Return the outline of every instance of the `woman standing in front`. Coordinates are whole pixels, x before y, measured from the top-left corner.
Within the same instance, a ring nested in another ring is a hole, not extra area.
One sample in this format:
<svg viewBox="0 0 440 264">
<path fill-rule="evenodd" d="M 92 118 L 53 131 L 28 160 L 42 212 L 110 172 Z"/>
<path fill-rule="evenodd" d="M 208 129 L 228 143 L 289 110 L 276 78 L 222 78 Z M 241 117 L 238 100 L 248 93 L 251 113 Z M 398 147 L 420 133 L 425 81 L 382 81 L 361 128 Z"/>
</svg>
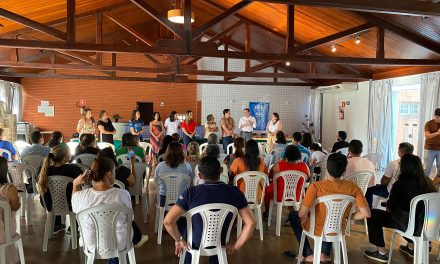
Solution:
<svg viewBox="0 0 440 264">
<path fill-rule="evenodd" d="M 185 117 L 185 121 L 182 124 L 182 129 L 184 134 L 183 137 L 184 142 L 185 146 L 189 146 L 188 145 L 193 139 L 196 132 L 196 124 L 194 120 L 193 119 L 193 115 L 192 111 L 188 110 Z"/>
<path fill-rule="evenodd" d="M 271 117 L 271 120 L 267 123 L 266 130 L 268 135 L 267 142 L 269 145 L 269 149 L 272 149 L 276 141 L 276 136 L 277 132 L 282 130 L 283 129 L 283 125 L 279 117 L 279 114 L 275 112 L 274 112 Z"/>
<path fill-rule="evenodd" d="M 150 131 L 150 143 L 152 146 L 152 154 L 155 155 L 159 152 L 162 146 L 162 144 L 164 136 L 164 129 L 163 124 L 161 120 L 160 114 L 158 112 L 154 112 L 153 115 L 153 121 L 151 121 L 149 125 Z"/>
<path fill-rule="evenodd" d="M 176 111 L 172 111 L 170 115 L 165 121 L 164 126 L 166 130 L 166 135 L 173 135 L 174 133 L 178 133 L 181 128 L 181 123 L 179 119 Z"/>
<path fill-rule="evenodd" d="M 132 113 L 132 117 L 129 122 L 130 130 L 131 134 L 134 135 L 138 136 L 140 141 L 142 141 L 144 132 L 144 124 L 142 120 L 140 120 L 140 112 L 137 110 L 133 110 Z"/>
<path fill-rule="evenodd" d="M 80 137 L 83 134 L 95 134 L 96 130 L 96 125 L 94 120 L 92 116 L 92 113 L 90 108 L 82 107 L 81 109 L 81 113 L 82 117 L 78 122 L 77 127 L 77 131 Z"/>
<path fill-rule="evenodd" d="M 101 110 L 99 114 L 100 119 L 97 124 L 99 130 L 101 134 L 101 142 L 106 142 L 112 144 L 113 144 L 113 136 L 116 132 L 116 131 L 111 121 L 108 117 L 108 113 L 104 110 Z"/>
</svg>

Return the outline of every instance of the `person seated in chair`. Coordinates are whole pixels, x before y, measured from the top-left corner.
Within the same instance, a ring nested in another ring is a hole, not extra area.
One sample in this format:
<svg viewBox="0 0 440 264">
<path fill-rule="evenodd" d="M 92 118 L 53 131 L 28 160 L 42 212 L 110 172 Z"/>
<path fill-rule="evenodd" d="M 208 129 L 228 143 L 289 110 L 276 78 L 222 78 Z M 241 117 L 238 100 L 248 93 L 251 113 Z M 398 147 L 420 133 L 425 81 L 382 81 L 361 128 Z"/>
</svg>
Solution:
<svg viewBox="0 0 440 264">
<path fill-rule="evenodd" d="M 231 205 L 237 208 L 238 212 L 244 223 L 244 227 L 237 241 L 226 244 L 227 252 L 230 254 L 239 249 L 246 243 L 252 235 L 256 225 L 256 222 L 252 212 L 249 208 L 247 201 L 244 195 L 237 187 L 227 185 L 220 180 L 220 175 L 223 171 L 219 161 L 214 157 L 207 156 L 202 159 L 199 168 L 200 177 L 205 180 L 204 184 L 188 188 L 179 198 L 176 204 L 169 211 L 164 220 L 164 224 L 168 232 L 175 241 L 175 254 L 179 256 L 184 253 L 184 251 L 187 247 L 187 232 L 186 219 L 183 217 L 186 212 L 198 206 L 214 203 L 222 203 Z M 203 228 L 203 223 L 201 218 L 193 217 L 192 244 L 192 248 L 197 249 L 200 245 Z M 186 253 L 184 263 L 191 263 L 191 254 Z M 219 262 L 216 256 L 212 256 L 209 260 L 210 264 Z M 227 228 L 223 228 L 222 233 L 222 239 L 226 237 Z M 228 226 L 231 218 L 228 217 L 224 225 Z M 222 245 L 226 242 L 222 240 Z"/>
<path fill-rule="evenodd" d="M 299 132 L 295 132 L 292 136 L 292 145 L 296 146 L 302 154 L 305 154 L 306 158 L 302 161 L 308 164 L 311 154 L 309 150 L 301 144 L 301 142 L 303 137 L 301 133 Z"/>
<path fill-rule="evenodd" d="M 338 131 L 337 136 L 337 142 L 335 142 L 332 148 L 331 152 L 334 153 L 338 151 L 338 150 L 342 148 L 346 148 L 349 146 L 349 142 L 346 141 L 347 137 L 347 133 L 344 131 Z"/>
<path fill-rule="evenodd" d="M 28 156 L 31 155 L 37 155 L 46 157 L 49 153 L 50 152 L 50 148 L 45 146 L 43 146 L 44 140 L 41 133 L 38 131 L 34 131 L 31 135 L 30 140 L 31 138 L 32 145 L 25 148 L 24 149 L 21 153 L 21 158 L 24 159 Z"/>
<path fill-rule="evenodd" d="M 349 144 L 348 164 L 347 166 L 345 175 L 347 176 L 353 173 L 364 171 L 368 171 L 372 173 L 372 176 L 368 185 L 369 188 L 375 185 L 375 180 L 376 172 L 375 167 L 371 161 L 365 158 L 362 158 L 361 155 L 363 151 L 363 143 L 359 140 L 352 140 Z"/>
<path fill-rule="evenodd" d="M 368 188 L 365 196 L 369 204 L 370 208 L 372 208 L 373 196 L 374 195 L 385 198 L 388 198 L 390 192 L 394 183 L 398 180 L 398 176 L 400 173 L 400 159 L 406 154 L 413 154 L 414 149 L 413 145 L 407 142 L 399 143 L 398 152 L 399 159 L 394 160 L 390 162 L 387 166 L 384 174 L 382 178 L 380 183 L 372 187 Z"/>
<path fill-rule="evenodd" d="M 353 182 L 341 179 L 347 167 L 347 159 L 343 154 L 335 153 L 329 156 L 327 161 L 328 179 L 323 181 L 313 182 L 309 187 L 298 211 L 292 210 L 289 216 L 290 223 L 298 242 L 300 242 L 303 229 L 308 229 L 310 226 L 310 217 L 309 213 L 316 199 L 323 196 L 335 194 L 348 195 L 355 198 L 357 208 L 356 213 L 352 215 L 352 219 L 357 220 L 361 220 L 370 217 L 370 211 L 366 200 L 361 189 Z M 299 257 L 301 261 L 309 262 L 313 262 L 313 254 L 317 254 L 321 253 L 321 262 L 326 262 L 331 260 L 330 254 L 331 252 L 331 243 L 327 242 L 323 242 L 321 252 L 313 252 L 307 239 L 305 239 L 304 248 Z M 315 210 L 315 235 L 321 235 L 326 215 L 326 208 L 324 204 L 318 204 Z M 290 258 L 295 258 L 295 254 L 291 251 L 287 251 L 283 254 Z M 342 231 L 346 227 L 342 225 Z M 348 218 L 348 209 L 346 215 Z"/>
<path fill-rule="evenodd" d="M 11 155 L 11 157 L 7 157 L 9 156 L 5 153 L 4 152 L 2 156 L 6 159 L 18 160 L 18 157 L 17 152 L 14 147 L 12 143 L 6 140 L 6 137 L 5 132 L 3 128 L 0 128 L 0 149 L 4 149 L 9 151 Z"/>
<path fill-rule="evenodd" d="M 99 150 L 96 145 L 96 138 L 94 134 L 82 134 L 80 137 L 80 142 L 78 146 L 76 147 L 75 152 L 75 157 L 81 154 L 90 154 L 97 155 L 99 151 Z"/>
</svg>

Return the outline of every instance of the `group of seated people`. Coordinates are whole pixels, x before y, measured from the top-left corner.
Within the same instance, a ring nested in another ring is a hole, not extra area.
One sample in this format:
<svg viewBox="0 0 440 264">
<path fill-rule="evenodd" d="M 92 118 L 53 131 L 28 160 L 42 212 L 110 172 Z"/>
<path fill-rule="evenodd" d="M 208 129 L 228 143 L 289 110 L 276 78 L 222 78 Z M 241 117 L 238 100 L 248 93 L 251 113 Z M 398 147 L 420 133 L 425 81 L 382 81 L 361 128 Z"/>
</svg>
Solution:
<svg viewBox="0 0 440 264">
<path fill-rule="evenodd" d="M 243 193 L 245 187 L 243 182 L 237 182 L 237 188 L 220 180 L 220 175 L 224 173 L 222 163 L 227 164 L 230 184 L 234 177 L 241 173 L 249 171 L 260 171 L 268 175 L 269 183 L 264 191 L 265 219 L 272 199 L 282 200 L 285 182 L 279 177 L 277 181 L 277 197 L 274 197 L 274 178 L 277 173 L 293 170 L 303 173 L 307 182 L 315 172 L 308 167 L 319 162 L 326 161 L 327 178 L 312 182 L 306 190 L 304 197 L 300 197 L 304 182 L 298 182 L 295 199 L 303 201 L 298 211 L 292 209 L 288 219 L 299 242 L 303 228 L 308 229 L 310 225 L 310 211 L 316 199 L 323 196 L 334 194 L 345 194 L 355 198 L 357 210 L 351 219 L 358 220 L 368 218 L 369 240 L 377 249 L 365 252 L 366 257 L 384 263 L 389 260 L 386 253 L 382 227 L 389 227 L 405 231 L 408 224 L 410 201 L 418 195 L 437 191 L 430 179 L 424 175 L 423 168 L 420 158 L 412 154 L 414 149 L 411 144 L 404 142 L 399 145 L 399 159 L 389 163 L 380 184 L 375 185 L 376 169 L 370 160 L 361 157 L 363 150 L 362 142 L 358 140 L 346 141 L 346 133 L 338 133 L 338 140 L 330 154 L 323 150 L 319 143 L 310 143 L 308 147 L 301 144 L 303 134 L 294 132 L 292 143 L 288 144 L 283 132 L 277 131 L 275 148 L 282 148 L 282 156 L 270 169 L 260 153 L 260 147 L 255 140 L 245 140 L 239 137 L 234 140 L 235 151 L 219 161 L 220 155 L 223 151 L 218 139 L 213 136 L 202 154 L 196 141 L 189 143 L 186 150 L 178 137 L 166 136 L 158 156 L 164 154 L 164 160 L 157 164 L 154 177 L 158 177 L 170 173 L 181 173 L 189 176 L 194 184 L 189 189 L 181 190 L 182 194 L 164 218 L 164 226 L 175 241 L 176 254 L 181 255 L 187 246 L 187 233 L 185 219 L 181 217 L 189 210 L 200 205 L 214 203 L 223 203 L 235 206 L 244 222 L 244 229 L 237 241 L 225 245 L 230 253 L 241 248 L 252 235 L 256 222 Z M 22 151 L 22 157 L 30 154 L 45 156 L 38 178 L 38 190 L 42 195 L 42 204 L 49 212 L 52 207 L 50 193 L 48 189 L 48 176 L 61 175 L 74 179 L 73 184 L 69 185 L 66 193 L 72 209 L 76 213 L 96 205 L 107 203 L 124 205 L 131 208 L 131 200 L 128 191 L 113 188 L 114 179 L 122 181 L 127 189 L 136 183 L 135 158 L 131 157 L 129 166 L 123 166 L 117 155 L 126 154 L 131 150 L 145 162 L 145 152 L 138 144 L 137 137 L 131 134 L 124 134 L 121 148 L 116 149 L 116 155 L 112 148 L 98 149 L 93 135 L 84 134 L 74 155 L 86 153 L 97 155 L 89 173 L 83 171 L 73 163 L 68 146 L 62 143 L 55 144 L 50 148 L 43 147 L 41 134 L 35 133 L 31 137 L 33 145 Z M 0 157 L 0 197 L 9 201 L 13 212 L 20 207 L 17 190 L 7 181 L 7 159 Z M 370 171 L 373 175 L 366 194 L 352 181 L 345 180 L 343 176 L 363 171 Z M 299 258 L 304 261 L 313 261 L 313 255 L 321 252 L 314 252 L 306 240 L 303 252 L 285 251 L 285 255 L 290 258 Z M 148 236 L 142 234 L 133 219 L 118 219 L 119 224 L 131 221 L 133 229 L 133 244 L 139 248 L 148 240 Z M 322 233 L 326 210 L 323 204 L 316 206 L 314 232 L 318 235 Z M 373 209 L 373 194 L 388 199 L 385 205 L 387 211 Z M 331 243 L 324 242 L 322 246 L 321 261 L 330 261 Z M 199 247 L 202 224 L 195 224 L 192 247 Z M 166 192 L 166 187 L 160 184 L 157 188 L 160 197 L 158 203 L 164 207 Z M 399 250 L 409 255 L 414 255 L 414 246 L 411 240 Z M 65 229 L 60 217 L 56 217 L 54 233 L 57 233 Z M 423 214 L 418 212 L 416 235 L 420 234 L 420 230 Z M 92 242 L 86 246 L 94 247 L 93 233 L 86 233 L 87 239 Z M 125 241 L 124 232 L 118 232 L 118 242 Z M 337 152 L 341 148 L 348 148 L 348 156 Z M 191 263 L 190 254 L 185 254 L 185 263 Z M 218 263 L 217 257 L 211 257 L 209 263 Z M 199 175 L 195 175 L 194 165 L 198 166 Z M 83 185 L 91 185 L 91 188 L 80 190 Z M 117 259 L 111 259 L 109 263 L 117 263 Z M 0 232 L 0 244 L 3 237 Z"/>
</svg>

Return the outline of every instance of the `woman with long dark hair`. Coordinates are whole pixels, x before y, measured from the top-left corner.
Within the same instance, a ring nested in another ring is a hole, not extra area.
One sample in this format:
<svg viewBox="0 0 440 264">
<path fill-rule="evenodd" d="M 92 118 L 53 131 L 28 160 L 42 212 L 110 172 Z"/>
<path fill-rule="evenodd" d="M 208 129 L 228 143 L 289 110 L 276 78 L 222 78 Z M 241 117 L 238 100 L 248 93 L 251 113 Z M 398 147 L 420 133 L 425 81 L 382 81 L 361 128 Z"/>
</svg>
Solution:
<svg viewBox="0 0 440 264">
<path fill-rule="evenodd" d="M 164 127 L 159 113 L 154 111 L 153 116 L 153 121 L 151 121 L 149 125 L 150 131 L 150 143 L 152 146 L 152 155 L 156 155 L 159 151 L 161 149 L 164 136 Z"/>
<path fill-rule="evenodd" d="M 133 135 L 138 136 L 138 137 L 141 142 L 143 140 L 144 128 L 144 124 L 142 120 L 140 118 L 140 112 L 136 109 L 132 111 L 132 115 L 130 121 L 129 119 L 130 133 Z"/>
<path fill-rule="evenodd" d="M 174 141 L 172 136 L 170 135 L 166 135 L 163 140 L 162 148 L 160 150 L 157 154 L 157 156 L 159 156 L 166 153 L 168 145 L 172 142 Z"/>
<path fill-rule="evenodd" d="M 238 137 L 234 139 L 234 146 L 235 150 L 234 153 L 229 154 L 225 159 L 225 162 L 229 168 L 236 158 L 239 158 L 244 157 L 244 149 L 243 151 L 245 144 L 244 139 L 240 137 Z"/>
<path fill-rule="evenodd" d="M 402 231 L 406 230 L 408 225 L 409 219 L 410 204 L 412 199 L 417 196 L 423 194 L 437 191 L 432 182 L 429 178 L 425 176 L 422 163 L 419 157 L 411 154 L 406 154 L 401 158 L 400 165 L 400 174 L 398 179 L 393 186 L 388 200 L 386 204 L 386 211 L 377 209 L 373 209 L 371 213 L 371 218 L 367 219 L 368 223 L 369 239 L 370 243 L 376 246 L 376 250 L 370 251 L 365 251 L 364 255 L 368 258 L 385 263 L 389 260 L 385 248 L 385 244 L 384 240 L 383 227 L 398 229 Z M 414 235 L 419 236 L 422 228 L 424 217 L 424 204 L 418 204 L 416 214 L 416 226 Z M 400 246 L 400 251 L 408 255 L 413 256 L 414 252 L 414 246 L 413 242 L 409 240 L 406 246 Z"/>
<path fill-rule="evenodd" d="M 47 145 L 47 146 L 51 148 L 56 146 L 63 142 L 63 136 L 61 132 L 59 131 L 54 131 L 51 135 L 51 137 Z"/>
<path fill-rule="evenodd" d="M 80 138 L 80 142 L 78 146 L 76 147 L 74 155 L 76 156 L 82 154 L 90 154 L 97 155 L 99 151 L 99 150 L 96 146 L 96 137 L 92 134 L 82 134 Z"/>
<path fill-rule="evenodd" d="M 271 117 L 271 120 L 267 123 L 266 130 L 266 131 L 268 135 L 267 142 L 269 145 L 269 149 L 273 149 L 272 148 L 276 141 L 276 134 L 277 132 L 282 130 L 283 129 L 283 125 L 281 121 L 278 113 L 274 112 Z"/>
<path fill-rule="evenodd" d="M 179 119 L 176 111 L 172 111 L 170 114 L 170 115 L 165 121 L 164 126 L 166 130 L 166 135 L 170 135 L 170 136 L 175 133 L 178 133 L 181 128 L 181 123 Z"/>
<path fill-rule="evenodd" d="M 310 150 L 312 153 L 309 164 L 312 165 L 318 162 L 324 161 L 327 159 L 328 153 L 324 150 L 322 148 L 320 144 L 318 143 L 314 143 L 310 146 Z"/>
</svg>

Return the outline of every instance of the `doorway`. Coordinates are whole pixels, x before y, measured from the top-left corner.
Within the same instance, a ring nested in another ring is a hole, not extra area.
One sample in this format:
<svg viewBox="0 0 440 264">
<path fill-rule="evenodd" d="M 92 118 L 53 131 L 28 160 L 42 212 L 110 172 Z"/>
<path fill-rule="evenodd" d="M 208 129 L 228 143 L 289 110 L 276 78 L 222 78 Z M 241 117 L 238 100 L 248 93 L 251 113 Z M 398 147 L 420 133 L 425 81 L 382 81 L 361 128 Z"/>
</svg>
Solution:
<svg viewBox="0 0 440 264">
<path fill-rule="evenodd" d="M 139 118 L 145 123 L 143 124 L 148 125 L 153 119 L 152 120 L 153 108 L 153 103 L 151 102 L 137 102 L 137 108 L 140 113 L 141 117 Z"/>
</svg>

